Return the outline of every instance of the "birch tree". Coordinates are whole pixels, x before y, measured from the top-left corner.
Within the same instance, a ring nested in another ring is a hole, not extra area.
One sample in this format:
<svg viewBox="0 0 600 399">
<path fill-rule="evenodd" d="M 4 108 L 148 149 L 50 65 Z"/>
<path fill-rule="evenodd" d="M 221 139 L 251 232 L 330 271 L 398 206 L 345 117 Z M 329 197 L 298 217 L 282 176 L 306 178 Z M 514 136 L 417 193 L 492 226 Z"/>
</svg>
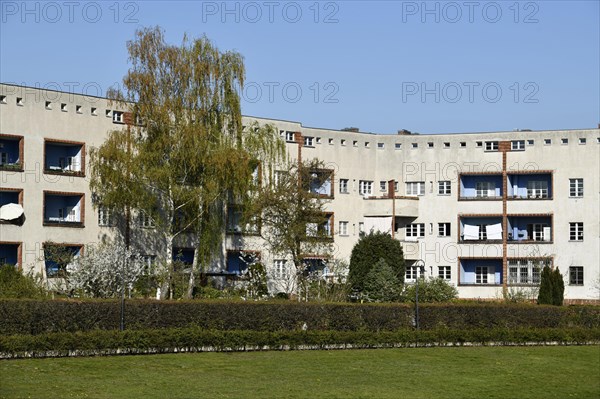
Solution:
<svg viewBox="0 0 600 399">
<path fill-rule="evenodd" d="M 196 244 L 195 258 L 188 289 L 188 296 L 192 294 L 195 274 L 211 261 L 222 242 L 223 208 L 232 196 L 244 202 L 253 185 L 252 172 L 260 162 L 270 162 L 283 155 L 284 148 L 273 127 L 254 124 L 243 129 L 239 91 L 244 87 L 245 71 L 242 56 L 236 52 L 221 52 L 205 37 L 191 40 L 185 35 L 180 46 L 166 44 L 163 30 L 156 27 L 136 31 L 135 39 L 127 43 L 131 66 L 123 81 L 124 92 L 115 95 L 127 112 L 127 128 L 112 132 L 107 142 L 92 154 L 92 188 L 103 205 L 123 208 L 134 207 L 143 210 L 154 219 L 156 231 L 164 242 L 163 258 L 166 278 L 161 291 L 162 298 L 169 292 L 172 299 L 171 281 L 173 274 L 173 244 L 180 235 L 193 232 Z"/>
</svg>

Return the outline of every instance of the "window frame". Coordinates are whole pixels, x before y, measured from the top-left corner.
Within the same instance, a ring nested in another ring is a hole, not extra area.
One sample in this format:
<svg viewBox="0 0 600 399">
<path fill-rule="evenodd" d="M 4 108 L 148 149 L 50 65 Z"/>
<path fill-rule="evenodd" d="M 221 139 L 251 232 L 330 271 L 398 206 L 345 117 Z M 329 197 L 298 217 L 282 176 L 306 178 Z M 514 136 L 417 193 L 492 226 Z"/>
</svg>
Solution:
<svg viewBox="0 0 600 399">
<path fill-rule="evenodd" d="M 569 269 L 569 285 L 572 286 L 584 286 L 584 270 L 583 266 L 570 266 Z"/>
<path fill-rule="evenodd" d="M 584 223 L 582 222 L 569 222 L 569 241 L 576 242 L 580 242 L 584 241 Z"/>
<path fill-rule="evenodd" d="M 407 197 L 408 196 L 424 196 L 425 194 L 425 182 L 423 181 L 412 181 L 410 182 L 405 182 L 405 188 Z M 415 195 L 415 187 L 417 192 Z"/>
<path fill-rule="evenodd" d="M 446 196 L 447 195 L 451 195 L 451 181 L 438 181 L 438 195 Z"/>
<path fill-rule="evenodd" d="M 569 178 L 569 198 L 583 198 L 584 194 L 584 179 L 582 178 Z"/>
<path fill-rule="evenodd" d="M 438 278 L 440 278 L 446 281 L 451 281 L 451 275 L 452 277 L 451 268 L 452 270 L 451 266 L 438 266 Z"/>
<path fill-rule="evenodd" d="M 438 222 L 438 237 L 450 237 L 451 235 L 451 223 L 449 222 Z"/>
<path fill-rule="evenodd" d="M 349 183 L 349 179 L 344 178 L 340 178 L 339 181 L 339 193 L 344 194 L 348 194 L 349 192 L 349 186 L 348 188 Z"/>
<path fill-rule="evenodd" d="M 367 180 L 359 180 L 359 195 L 363 196 L 372 195 L 373 195 L 373 181 Z"/>
</svg>

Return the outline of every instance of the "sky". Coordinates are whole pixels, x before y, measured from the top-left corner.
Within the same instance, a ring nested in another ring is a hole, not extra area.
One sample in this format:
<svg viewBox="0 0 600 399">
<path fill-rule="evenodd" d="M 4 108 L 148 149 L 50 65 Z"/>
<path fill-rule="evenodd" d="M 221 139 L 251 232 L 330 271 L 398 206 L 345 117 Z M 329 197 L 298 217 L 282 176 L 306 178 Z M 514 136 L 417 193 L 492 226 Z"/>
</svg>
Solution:
<svg viewBox="0 0 600 399">
<path fill-rule="evenodd" d="M 359 126 L 360 131 L 395 134 L 399 128 L 426 134 L 461 132 L 595 128 L 600 122 L 600 1 L 313 1 L 48 1 L 0 1 L 0 82 L 102 96 L 110 86 L 121 85 L 129 66 L 126 44 L 140 27 L 161 26 L 169 43 L 180 44 L 185 32 L 192 38 L 206 35 L 222 51 L 234 50 L 245 56 L 246 84 L 242 94 L 242 112 L 246 115 L 301 122 L 305 126 L 336 129 Z"/>
</svg>

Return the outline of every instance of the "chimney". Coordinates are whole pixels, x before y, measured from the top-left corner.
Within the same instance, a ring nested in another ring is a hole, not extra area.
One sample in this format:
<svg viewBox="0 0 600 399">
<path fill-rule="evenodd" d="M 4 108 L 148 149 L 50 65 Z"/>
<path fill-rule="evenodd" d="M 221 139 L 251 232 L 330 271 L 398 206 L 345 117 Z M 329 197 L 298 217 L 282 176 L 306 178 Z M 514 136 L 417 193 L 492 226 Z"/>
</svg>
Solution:
<svg viewBox="0 0 600 399">
<path fill-rule="evenodd" d="M 357 127 L 347 127 L 340 130 L 348 132 L 354 132 L 358 133 L 359 132 L 359 128 Z"/>
</svg>

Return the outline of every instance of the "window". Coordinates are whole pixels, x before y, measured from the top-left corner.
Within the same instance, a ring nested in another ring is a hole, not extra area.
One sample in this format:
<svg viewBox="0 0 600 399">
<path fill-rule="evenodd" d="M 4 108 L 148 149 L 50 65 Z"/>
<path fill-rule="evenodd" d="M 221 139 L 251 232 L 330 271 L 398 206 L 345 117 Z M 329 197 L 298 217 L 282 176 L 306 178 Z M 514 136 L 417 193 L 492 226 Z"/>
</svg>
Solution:
<svg viewBox="0 0 600 399">
<path fill-rule="evenodd" d="M 341 144 L 342 146 L 346 146 L 346 140 L 345 139 L 341 139 Z"/>
<path fill-rule="evenodd" d="M 51 101 L 45 101 L 45 109 L 50 110 L 52 109 Z"/>
<path fill-rule="evenodd" d="M 113 221 L 114 217 L 113 213 L 111 209 L 103 206 L 98 207 L 98 225 L 101 226 L 113 226 L 114 222 Z"/>
<path fill-rule="evenodd" d="M 359 194 L 364 196 L 365 195 L 372 195 L 372 188 L 373 182 L 371 181 L 360 180 L 359 183 Z"/>
<path fill-rule="evenodd" d="M 16 100 L 16 105 L 19 106 L 23 106 L 24 104 L 23 98 L 19 97 L 17 97 Z"/>
<path fill-rule="evenodd" d="M 573 179 L 569 179 L 569 197 L 577 198 L 582 197 L 583 197 L 584 189 L 583 182 L 583 178 L 575 178 Z"/>
<path fill-rule="evenodd" d="M 340 179 L 339 184 L 339 192 L 342 193 L 348 193 L 348 186 L 349 180 L 347 179 Z"/>
<path fill-rule="evenodd" d="M 573 266 L 569 267 L 569 285 L 580 285 L 580 286 L 584 285 L 584 275 L 583 266 Z"/>
<path fill-rule="evenodd" d="M 95 107 L 91 107 L 91 115 L 93 116 L 97 116 L 97 108 Z"/>
<path fill-rule="evenodd" d="M 295 136 L 294 132 L 280 130 L 280 136 L 287 142 L 294 142 L 295 140 Z"/>
<path fill-rule="evenodd" d="M 567 145 L 569 140 L 567 139 L 569 138 L 561 138 L 561 144 L 563 145 Z"/>
<path fill-rule="evenodd" d="M 585 145 L 586 143 L 586 138 L 579 138 L 579 144 L 581 145 Z"/>
<path fill-rule="evenodd" d="M 550 266 L 550 260 L 548 259 L 535 260 L 529 259 L 508 260 L 508 284 L 531 284 L 535 285 L 539 284 L 541 279 L 540 277 L 541 271 L 546 265 Z"/>
<path fill-rule="evenodd" d="M 481 148 L 483 146 L 483 142 L 481 141 L 477 141 L 476 143 L 476 147 Z"/>
<path fill-rule="evenodd" d="M 528 198 L 548 198 L 548 181 L 528 181 L 527 186 L 527 194 Z"/>
<path fill-rule="evenodd" d="M 348 234 L 348 222 L 346 221 L 340 221 L 339 224 L 339 235 L 342 236 L 347 236 Z"/>
<path fill-rule="evenodd" d="M 407 182 L 406 185 L 406 195 L 409 196 L 420 196 L 424 195 L 425 191 L 425 183 L 423 182 Z"/>
<path fill-rule="evenodd" d="M 451 182 L 449 181 L 439 181 L 438 184 L 438 195 L 450 195 L 451 193 Z"/>
<path fill-rule="evenodd" d="M 493 182 L 477 182 L 476 185 L 476 197 L 482 198 L 491 197 L 495 197 L 495 183 Z"/>
<path fill-rule="evenodd" d="M 532 146 L 534 145 L 534 141 L 533 139 L 529 139 L 528 141 L 527 139 L 527 144 L 528 146 Z"/>
<path fill-rule="evenodd" d="M 364 234 L 365 232 L 364 226 L 364 222 L 359 222 L 359 234 Z"/>
<path fill-rule="evenodd" d="M 369 142 L 365 142 L 365 146 L 364 144 L 365 148 L 369 148 L 370 147 L 370 143 Z"/>
<path fill-rule="evenodd" d="M 285 259 L 275 259 L 274 262 L 275 276 L 278 278 L 283 278 L 287 276 L 287 270 L 286 263 L 287 263 Z"/>
<path fill-rule="evenodd" d="M 67 104 L 65 103 L 61 103 L 60 108 L 62 112 L 66 112 L 68 111 L 67 108 Z"/>
<path fill-rule="evenodd" d="M 358 141 L 354 140 L 353 143 L 353 147 L 358 147 Z"/>
<path fill-rule="evenodd" d="M 527 228 L 528 236 L 531 240 L 536 241 L 544 241 L 544 227 L 549 227 L 545 224 L 539 223 L 530 223 L 532 224 L 527 224 Z"/>
<path fill-rule="evenodd" d="M 113 123 L 123 123 L 123 112 L 117 111 L 113 111 Z"/>
<path fill-rule="evenodd" d="M 384 149 L 385 145 L 384 143 L 377 143 L 377 147 L 380 149 Z"/>
<path fill-rule="evenodd" d="M 487 233 L 486 224 L 480 224 L 478 225 L 477 225 L 479 229 L 479 235 L 478 239 L 483 241 L 487 240 Z"/>
<path fill-rule="evenodd" d="M 511 141 L 511 150 L 516 151 L 521 151 L 525 150 L 525 142 L 526 141 L 522 140 Z"/>
<path fill-rule="evenodd" d="M 316 140 L 316 144 L 321 144 L 321 137 L 317 137 Z"/>
<path fill-rule="evenodd" d="M 477 266 L 475 269 L 476 284 L 488 284 L 488 267 L 486 266 Z"/>
<path fill-rule="evenodd" d="M 425 233 L 425 227 L 424 223 L 414 223 L 412 224 L 408 224 L 406 227 L 406 237 L 409 238 L 424 237 Z"/>
<path fill-rule="evenodd" d="M 467 145 L 466 144 L 468 143 L 464 142 L 460 142 L 460 147 L 462 148 L 466 148 Z"/>
<path fill-rule="evenodd" d="M 329 145 L 333 145 L 334 144 L 334 140 L 331 138 L 329 138 L 328 141 Z"/>
<path fill-rule="evenodd" d="M 552 140 L 550 139 L 544 139 L 544 145 L 550 145 L 552 144 Z"/>
<path fill-rule="evenodd" d="M 418 147 L 418 143 L 412 143 L 411 145 L 413 149 L 417 149 Z"/>
<path fill-rule="evenodd" d="M 154 222 L 152 218 L 145 212 L 144 211 L 140 211 L 137 216 L 137 223 L 138 227 L 147 228 L 153 228 L 154 226 Z"/>
<path fill-rule="evenodd" d="M 387 191 L 387 182 L 385 181 L 380 181 L 380 191 L 383 192 Z"/>
<path fill-rule="evenodd" d="M 438 277 L 447 281 L 450 281 L 451 279 L 451 267 L 449 266 L 438 266 Z"/>
<path fill-rule="evenodd" d="M 570 227 L 570 241 L 583 241 L 583 222 L 571 222 L 569 223 Z"/>
<path fill-rule="evenodd" d="M 450 233 L 451 225 L 449 222 L 445 222 L 443 223 L 438 223 L 438 235 L 442 237 L 445 237 L 450 236 L 451 232 Z"/>
<path fill-rule="evenodd" d="M 444 148 L 450 148 L 450 142 L 444 142 Z"/>
<path fill-rule="evenodd" d="M 6 99 L 6 95 L 0 95 L 0 104 L 5 104 L 7 103 Z"/>
<path fill-rule="evenodd" d="M 418 279 L 416 278 L 422 277 L 421 273 L 421 268 L 417 266 L 408 266 L 406 267 L 405 276 L 405 282 L 414 282 Z"/>
<path fill-rule="evenodd" d="M 396 150 L 400 150 L 401 148 L 401 143 L 395 143 L 395 148 Z"/>
<path fill-rule="evenodd" d="M 498 141 L 486 141 L 485 144 L 485 151 L 497 151 L 498 149 Z"/>
<path fill-rule="evenodd" d="M 434 143 L 432 142 L 428 142 L 427 145 L 428 148 L 434 148 Z"/>
<path fill-rule="evenodd" d="M 108 109 L 106 109 L 105 112 L 105 116 L 107 117 L 111 117 L 112 115 L 112 110 Z"/>
<path fill-rule="evenodd" d="M 313 146 L 313 143 L 314 139 L 315 138 L 306 136 L 305 138 L 304 136 L 304 146 L 311 147 Z"/>
<path fill-rule="evenodd" d="M 397 192 L 398 192 L 399 188 L 399 184 L 398 181 L 394 181 L 394 191 Z"/>
<path fill-rule="evenodd" d="M 81 114 L 82 112 L 82 106 L 80 105 L 76 105 L 76 113 L 77 113 Z"/>
</svg>

